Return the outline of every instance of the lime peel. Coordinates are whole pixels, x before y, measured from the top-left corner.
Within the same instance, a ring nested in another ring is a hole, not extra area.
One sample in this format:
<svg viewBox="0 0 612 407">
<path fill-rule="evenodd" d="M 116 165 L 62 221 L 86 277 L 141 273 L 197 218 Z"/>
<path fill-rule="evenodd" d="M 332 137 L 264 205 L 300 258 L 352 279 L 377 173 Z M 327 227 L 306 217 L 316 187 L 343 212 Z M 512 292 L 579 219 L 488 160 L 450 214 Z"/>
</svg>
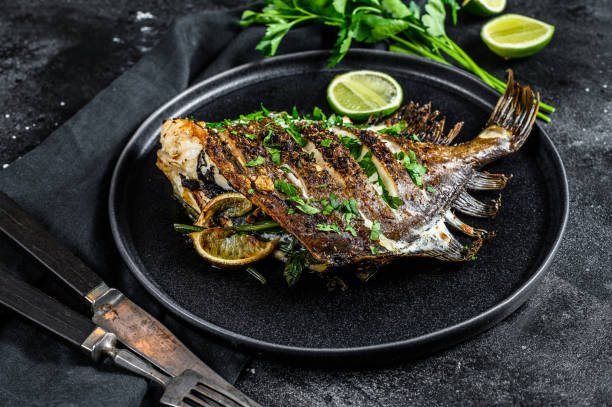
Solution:
<svg viewBox="0 0 612 407">
<path fill-rule="evenodd" d="M 389 75 L 379 71 L 363 70 L 350 71 L 335 77 L 327 87 L 327 100 L 333 110 L 337 113 L 355 120 L 364 120 L 373 115 L 384 116 L 393 112 L 399 108 L 403 99 L 403 90 L 397 81 Z"/>
<path fill-rule="evenodd" d="M 533 55 L 547 45 L 552 38 L 554 31 L 554 26 L 532 18 L 516 14 L 506 14 L 493 19 L 485 24 L 481 31 L 481 37 L 489 49 L 499 56 L 506 58 L 518 58 Z"/>
<path fill-rule="evenodd" d="M 506 0 L 465 0 L 461 7 L 464 10 L 476 15 L 486 17 L 501 13 L 506 7 Z"/>
</svg>

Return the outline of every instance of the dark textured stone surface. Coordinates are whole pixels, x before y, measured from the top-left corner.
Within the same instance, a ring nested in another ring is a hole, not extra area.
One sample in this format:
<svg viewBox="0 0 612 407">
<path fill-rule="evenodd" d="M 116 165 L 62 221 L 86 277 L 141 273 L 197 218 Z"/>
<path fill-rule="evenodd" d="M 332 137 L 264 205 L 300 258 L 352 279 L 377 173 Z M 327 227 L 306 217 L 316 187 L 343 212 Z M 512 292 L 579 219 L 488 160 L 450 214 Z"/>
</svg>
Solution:
<svg viewBox="0 0 612 407">
<path fill-rule="evenodd" d="M 296 367 L 285 363 L 256 359 L 238 382 L 239 387 L 267 405 L 302 406 L 392 405 L 511 404 L 612 405 L 612 272 L 611 229 L 612 111 L 612 8 L 608 0 L 589 0 L 578 3 L 560 3 L 549 0 L 537 2 L 512 1 L 508 11 L 534 16 L 557 26 L 554 39 L 540 54 L 523 60 L 506 62 L 490 54 L 477 35 L 483 20 L 462 15 L 460 25 L 448 31 L 485 67 L 501 77 L 505 68 L 512 67 L 519 79 L 542 92 L 546 101 L 558 107 L 551 124 L 544 126 L 560 150 L 568 171 L 571 198 L 568 230 L 548 276 L 530 301 L 509 319 L 478 338 L 427 359 L 386 368 L 355 371 L 323 370 Z M 58 125 L 62 123 L 158 42 L 174 17 L 197 9 L 219 7 L 219 2 L 209 1 L 56 1 L 1 2 L 0 34 L 4 41 L 0 45 L 0 166 L 8 164 L 40 143 Z M 224 1 L 224 6 L 245 3 Z M 530 238 L 528 229 L 522 238 Z"/>
</svg>

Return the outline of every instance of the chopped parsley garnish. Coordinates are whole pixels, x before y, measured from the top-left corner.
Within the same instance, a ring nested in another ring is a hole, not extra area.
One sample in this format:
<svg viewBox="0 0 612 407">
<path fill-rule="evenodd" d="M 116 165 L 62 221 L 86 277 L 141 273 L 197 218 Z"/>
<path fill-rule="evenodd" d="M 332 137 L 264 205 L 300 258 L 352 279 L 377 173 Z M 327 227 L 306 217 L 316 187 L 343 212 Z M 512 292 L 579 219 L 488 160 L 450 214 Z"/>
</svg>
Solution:
<svg viewBox="0 0 612 407">
<path fill-rule="evenodd" d="M 278 148 L 266 147 L 273 163 L 277 165 L 280 165 L 281 159 L 281 155 L 280 157 L 281 150 L 277 149 Z"/>
<path fill-rule="evenodd" d="M 341 233 L 338 226 L 336 222 L 334 220 L 333 224 L 330 225 L 326 224 L 317 224 L 316 226 L 317 230 L 322 231 L 329 232 L 333 231 L 339 234 L 341 234 Z"/>
<path fill-rule="evenodd" d="M 324 209 L 322 213 L 325 215 L 329 215 L 333 212 L 334 208 L 330 205 L 329 204 L 325 206 Z"/>
<path fill-rule="evenodd" d="M 380 236 L 381 225 L 380 224 L 378 221 L 374 221 L 372 225 L 370 237 L 371 240 L 375 241 L 379 240 Z"/>
<path fill-rule="evenodd" d="M 326 120 L 326 116 L 319 107 L 315 106 L 312 114 L 309 118 L 310 118 L 313 120 Z"/>
<path fill-rule="evenodd" d="M 331 205 L 333 209 L 338 209 L 342 204 L 338 199 L 338 197 L 333 193 L 331 193 L 330 196 L 330 205 Z"/>
<path fill-rule="evenodd" d="M 297 110 L 296 106 L 293 106 L 292 113 L 292 119 L 297 120 L 299 119 L 299 114 Z"/>
<path fill-rule="evenodd" d="M 258 157 L 252 160 L 245 164 L 248 167 L 252 167 L 260 165 L 264 163 L 265 161 L 265 159 L 263 157 L 259 156 Z"/>
<path fill-rule="evenodd" d="M 332 140 L 330 139 L 323 139 L 325 140 L 321 140 L 320 144 L 325 147 L 330 147 Z"/>
<path fill-rule="evenodd" d="M 353 213 L 344 213 L 342 216 L 343 221 L 348 224 L 350 224 L 351 220 L 355 217 L 355 214 Z"/>
<path fill-rule="evenodd" d="M 397 209 L 400 206 L 404 204 L 404 202 L 398 197 L 393 196 L 389 194 L 387 190 L 383 186 L 383 193 L 381 196 L 384 201 L 393 209 Z M 385 184 L 381 184 L 381 186 L 383 185 Z"/>
<path fill-rule="evenodd" d="M 273 133 L 273 130 L 271 129 L 269 129 L 267 134 L 262 141 L 263 145 L 269 147 L 267 143 L 271 137 Z"/>
<path fill-rule="evenodd" d="M 297 196 L 297 190 L 294 185 L 291 184 L 284 181 L 275 181 L 274 184 L 275 189 L 285 194 L 290 198 L 288 199 L 297 203 L 296 207 L 301 211 L 309 215 L 312 215 L 320 212 L 319 209 L 312 206 L 307 203 L 301 198 Z"/>
<path fill-rule="evenodd" d="M 218 122 L 206 122 L 206 127 L 218 130 L 223 130 L 224 123 Z"/>
<path fill-rule="evenodd" d="M 377 172 L 376 166 L 375 165 L 372 160 L 372 152 L 368 151 L 360 161 L 358 162 L 360 166 L 361 166 L 365 173 L 368 178 Z"/>
<path fill-rule="evenodd" d="M 287 173 L 292 173 L 291 169 L 285 166 L 280 167 L 281 169 L 282 170 Z"/>
<path fill-rule="evenodd" d="M 351 137 L 347 136 L 339 136 L 339 138 L 343 145 L 349 149 L 351 155 L 356 161 L 361 156 L 362 150 L 362 145 L 355 139 Z"/>
<path fill-rule="evenodd" d="M 197 123 L 197 122 L 196 118 L 192 115 L 189 115 L 191 116 L 189 117 L 191 121 L 194 121 L 192 122 Z"/>
<path fill-rule="evenodd" d="M 399 136 L 402 130 L 406 127 L 405 123 L 401 122 L 398 123 L 388 128 L 386 128 L 380 129 L 379 132 L 382 133 L 388 134 L 394 136 Z"/>
<path fill-rule="evenodd" d="M 256 140 L 258 138 L 255 135 L 251 134 L 244 133 L 243 135 L 248 139 L 252 140 Z"/>
<path fill-rule="evenodd" d="M 292 197 L 296 195 L 297 194 L 297 190 L 294 185 L 291 184 L 284 181 L 275 181 L 274 184 L 275 189 L 285 194 L 290 197 Z"/>
<path fill-rule="evenodd" d="M 297 197 L 293 196 L 295 197 L 290 197 L 289 199 L 297 203 L 297 208 L 301 211 L 309 215 L 313 215 L 319 213 L 320 211 L 319 209 L 310 205 L 305 202 L 304 202 L 302 198 Z"/>
<path fill-rule="evenodd" d="M 472 256 L 471 260 L 476 260 L 479 258 L 476 256 Z"/>
<path fill-rule="evenodd" d="M 343 210 L 344 208 L 346 212 L 350 214 L 358 214 L 357 208 L 357 204 L 356 199 L 352 198 L 349 200 L 344 200 L 342 204 Z"/>
<path fill-rule="evenodd" d="M 254 189 L 253 188 L 249 188 L 247 191 L 248 194 L 252 194 L 254 193 Z"/>
<path fill-rule="evenodd" d="M 376 254 L 379 253 L 379 249 L 375 246 L 370 246 L 370 249 L 372 254 Z"/>
<path fill-rule="evenodd" d="M 246 115 L 240 115 L 240 116 L 239 120 L 248 122 L 251 121 L 258 121 L 266 117 L 268 117 L 267 116 L 269 112 L 266 113 L 264 110 L 260 110 L 248 114 Z"/>
<path fill-rule="evenodd" d="M 290 208 L 287 213 L 289 215 L 294 213 L 296 211 L 292 208 Z"/>
<path fill-rule="evenodd" d="M 327 187 L 327 184 L 320 184 L 322 185 L 317 185 L 316 188 L 323 188 Z"/>
<path fill-rule="evenodd" d="M 269 116 L 270 112 L 263 104 L 260 104 L 261 110 L 262 112 L 266 117 Z"/>
<path fill-rule="evenodd" d="M 327 119 L 322 119 L 325 121 L 322 123 L 324 127 L 329 128 L 335 126 L 341 126 L 343 125 L 343 121 L 342 117 L 333 114 Z"/>
<path fill-rule="evenodd" d="M 433 194 L 434 192 L 435 194 L 435 189 L 433 187 L 429 186 L 428 187 L 427 185 L 426 190 L 429 192 Z"/>
<path fill-rule="evenodd" d="M 421 141 L 417 135 L 415 134 L 411 134 L 409 137 L 409 139 L 416 142 L 420 142 Z"/>
<path fill-rule="evenodd" d="M 291 123 L 290 127 L 286 128 L 287 133 L 291 135 L 292 137 L 300 147 L 304 147 L 307 143 L 307 140 L 302 137 L 300 133 L 301 130 L 298 126 L 291 122 Z"/>
<path fill-rule="evenodd" d="M 424 166 L 418 163 L 416 156 L 413 150 L 408 150 L 408 156 L 401 151 L 395 154 L 395 158 L 401 162 L 405 168 L 415 184 L 419 187 L 423 185 L 422 179 L 422 175 L 427 172 L 427 167 Z"/>
<path fill-rule="evenodd" d="M 346 231 L 350 232 L 353 237 L 357 236 L 357 232 L 353 226 L 349 224 L 345 228 Z"/>
<path fill-rule="evenodd" d="M 349 149 L 351 156 L 357 160 L 362 155 L 362 146 L 359 141 L 347 136 L 340 136 L 340 141 Z M 376 182 L 381 186 L 382 192 L 381 198 L 393 209 L 396 209 L 404 203 L 400 198 L 390 195 L 385 186 L 379 174 Z M 367 177 L 370 178 L 373 174 L 377 173 L 377 169 L 372 159 L 372 152 L 368 151 L 358 163 L 364 171 Z"/>
</svg>

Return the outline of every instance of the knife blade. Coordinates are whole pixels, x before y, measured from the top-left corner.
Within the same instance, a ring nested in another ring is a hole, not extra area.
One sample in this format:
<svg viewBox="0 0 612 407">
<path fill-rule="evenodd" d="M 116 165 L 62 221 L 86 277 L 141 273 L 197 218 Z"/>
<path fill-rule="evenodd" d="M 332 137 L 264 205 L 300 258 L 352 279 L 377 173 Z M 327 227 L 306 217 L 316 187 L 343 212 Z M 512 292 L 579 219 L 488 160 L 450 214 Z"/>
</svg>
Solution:
<svg viewBox="0 0 612 407">
<path fill-rule="evenodd" d="M 118 290 L 110 287 L 88 266 L 52 236 L 45 229 L 14 201 L 4 193 L 0 191 L 0 230 L 17 243 L 81 296 L 87 300 L 93 313 L 92 321 L 106 331 L 114 333 L 122 343 L 171 376 L 176 377 L 189 368 L 210 380 L 215 384 L 253 406 L 260 406 L 232 386 L 197 357 L 168 329 L 156 319 L 129 299 Z"/>
</svg>

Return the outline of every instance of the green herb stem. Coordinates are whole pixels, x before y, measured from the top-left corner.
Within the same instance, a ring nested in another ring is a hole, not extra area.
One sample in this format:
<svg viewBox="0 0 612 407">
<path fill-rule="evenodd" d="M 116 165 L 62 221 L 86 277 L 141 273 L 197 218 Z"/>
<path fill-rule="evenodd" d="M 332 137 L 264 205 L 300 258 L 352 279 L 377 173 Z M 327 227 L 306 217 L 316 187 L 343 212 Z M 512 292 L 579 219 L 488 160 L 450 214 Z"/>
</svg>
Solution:
<svg viewBox="0 0 612 407">
<path fill-rule="evenodd" d="M 256 269 L 251 267 L 249 267 L 245 269 L 249 274 L 255 278 L 263 285 L 264 285 L 267 283 L 267 279 Z"/>
<path fill-rule="evenodd" d="M 200 232 L 204 230 L 205 230 L 205 228 L 197 226 L 185 224 L 174 224 L 173 226 L 175 231 L 186 234 L 196 232 Z"/>
<path fill-rule="evenodd" d="M 264 231 L 281 227 L 278 222 L 270 220 L 265 220 L 267 221 L 262 221 L 251 224 L 244 224 L 231 227 L 230 229 L 238 232 L 251 232 Z"/>
<path fill-rule="evenodd" d="M 312 22 L 316 21 L 327 25 L 339 27 L 338 36 L 329 66 L 333 66 L 341 60 L 351 46 L 352 41 L 372 43 L 390 39 L 394 42 L 389 46 L 389 50 L 421 56 L 448 65 L 454 62 L 477 76 L 494 89 L 501 93 L 505 92 L 506 84 L 479 66 L 463 49 L 447 36 L 444 29 L 445 5 L 449 5 L 452 9 L 453 22 L 456 23 L 456 10 L 460 7 L 455 0 L 428 0 L 423 10 L 412 1 L 409 6 L 398 0 L 378 2 L 359 0 L 324 2 L 298 2 L 294 0 L 264 0 L 264 7 L 261 12 L 246 11 L 241 21 L 242 26 L 257 23 L 266 25 L 269 29 L 257 48 L 267 56 L 275 55 L 278 44 L 290 29 L 296 25 L 308 21 Z M 541 110 L 554 113 L 555 108 L 545 103 L 540 103 Z M 541 111 L 537 117 L 549 123 L 550 118 Z"/>
</svg>

